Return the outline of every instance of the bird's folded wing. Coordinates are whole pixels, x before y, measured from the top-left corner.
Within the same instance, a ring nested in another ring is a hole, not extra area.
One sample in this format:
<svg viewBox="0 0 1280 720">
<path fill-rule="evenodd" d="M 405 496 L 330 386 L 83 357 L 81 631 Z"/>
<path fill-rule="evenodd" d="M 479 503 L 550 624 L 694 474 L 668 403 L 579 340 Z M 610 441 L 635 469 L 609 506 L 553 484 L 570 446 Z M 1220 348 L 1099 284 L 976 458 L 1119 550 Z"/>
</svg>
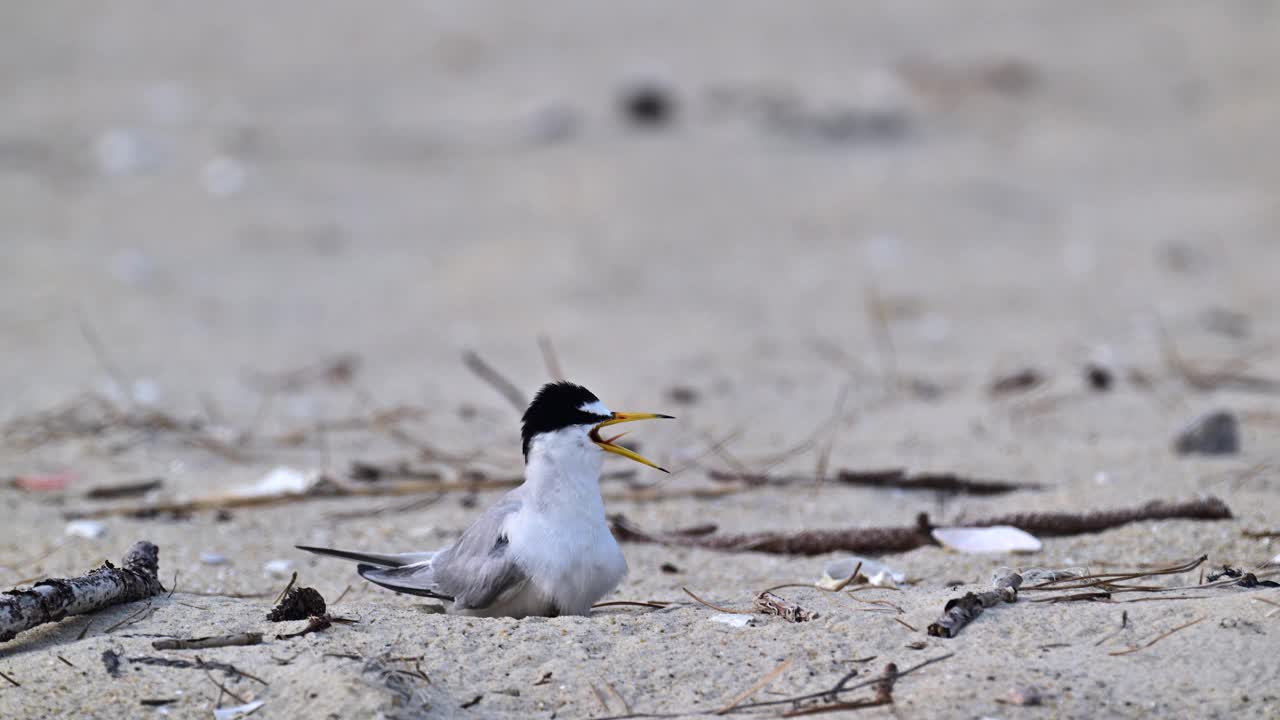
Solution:
<svg viewBox="0 0 1280 720">
<path fill-rule="evenodd" d="M 421 564 L 387 568 L 366 564 L 358 565 L 357 570 L 361 577 L 374 583 L 398 592 L 446 600 L 456 600 L 453 596 L 438 590 L 431 562 Z"/>
<path fill-rule="evenodd" d="M 529 579 L 528 574 L 516 561 L 510 551 L 505 525 L 508 518 L 520 509 L 521 504 L 517 493 L 513 492 L 489 509 L 450 547 L 442 552 L 432 563 L 434 591 L 454 597 L 454 609 L 485 609 L 510 593 L 518 591 Z"/>
</svg>

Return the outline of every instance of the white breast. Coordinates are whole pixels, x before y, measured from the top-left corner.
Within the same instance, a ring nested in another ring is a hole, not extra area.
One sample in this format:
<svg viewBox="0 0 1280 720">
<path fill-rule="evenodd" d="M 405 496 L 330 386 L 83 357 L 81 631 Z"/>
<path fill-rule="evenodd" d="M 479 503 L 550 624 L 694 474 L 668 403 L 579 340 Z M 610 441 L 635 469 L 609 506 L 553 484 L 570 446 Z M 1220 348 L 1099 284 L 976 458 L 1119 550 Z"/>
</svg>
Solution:
<svg viewBox="0 0 1280 720">
<path fill-rule="evenodd" d="M 572 427 L 537 436 L 530 447 L 521 509 L 510 518 L 507 525 L 511 551 L 532 578 L 531 583 L 540 594 L 550 597 L 561 614 L 588 614 L 591 605 L 617 587 L 627 571 L 625 558 L 609 530 L 599 487 L 603 452 L 590 440 L 585 427 Z"/>
</svg>

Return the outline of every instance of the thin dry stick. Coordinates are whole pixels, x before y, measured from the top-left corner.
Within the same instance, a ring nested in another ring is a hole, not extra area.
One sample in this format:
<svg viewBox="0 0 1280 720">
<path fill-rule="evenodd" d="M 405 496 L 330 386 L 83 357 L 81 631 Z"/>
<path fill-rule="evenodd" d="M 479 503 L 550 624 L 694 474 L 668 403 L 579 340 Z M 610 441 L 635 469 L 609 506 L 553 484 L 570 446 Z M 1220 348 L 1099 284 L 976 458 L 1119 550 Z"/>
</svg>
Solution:
<svg viewBox="0 0 1280 720">
<path fill-rule="evenodd" d="M 883 674 L 875 682 L 875 696 L 869 699 L 850 701 L 839 701 L 807 708 L 798 709 L 783 713 L 782 717 L 795 717 L 822 714 L 830 712 L 856 710 L 892 704 L 894 700 L 892 694 L 894 686 L 899 676 L 896 664 L 888 663 Z"/>
<path fill-rule="evenodd" d="M 523 393 L 509 380 L 503 376 L 488 364 L 474 351 L 468 350 L 463 353 L 462 359 L 466 367 L 482 380 L 499 392 L 516 411 L 520 413 L 524 411 L 526 403 Z"/>
<path fill-rule="evenodd" d="M 120 393 L 131 407 L 135 404 L 124 374 L 112 361 L 100 337 L 89 323 L 82 310 L 77 312 L 78 327 L 84 339 L 91 349 L 98 363 L 111 379 Z"/>
<path fill-rule="evenodd" d="M 869 283 L 866 290 L 865 303 L 868 318 L 881 362 L 881 371 L 887 386 L 893 390 L 897 390 L 900 384 L 897 366 L 896 350 L 894 345 L 888 317 L 883 301 L 875 285 Z"/>
<path fill-rule="evenodd" d="M 282 591 L 276 597 L 272 604 L 277 606 L 284 597 L 294 585 L 296 583 L 298 576 L 296 571 L 292 573 L 289 581 Z"/>
<path fill-rule="evenodd" d="M 1209 616 L 1204 616 L 1179 626 L 1173 628 L 1157 636 L 1148 642 L 1142 645 L 1133 647 L 1123 650 L 1110 652 L 1109 655 L 1116 656 L 1129 654 L 1150 647 L 1165 638 L 1177 632 L 1190 627 L 1205 620 Z"/>
<path fill-rule="evenodd" d="M 625 712 L 630 713 L 632 710 L 630 704 L 621 695 L 611 683 L 605 681 L 605 686 L 613 697 L 617 699 L 622 706 Z"/>
<path fill-rule="evenodd" d="M 121 627 L 149 618 L 158 608 L 154 608 L 149 602 L 148 605 L 113 625 L 104 630 L 102 634 L 108 634 Z M 144 612 L 148 614 L 143 617 Z"/>
<path fill-rule="evenodd" d="M 538 336 L 537 340 L 549 377 L 553 380 L 564 380 L 565 376 L 563 372 L 550 337 L 544 334 Z"/>
<path fill-rule="evenodd" d="M 227 688 L 221 683 L 216 680 L 209 669 L 203 667 L 203 670 L 208 679 L 222 692 L 231 697 L 241 704 L 246 704 L 246 700 Z M 197 656 L 196 658 L 197 662 L 203 665 L 203 660 Z"/>
<path fill-rule="evenodd" d="M 700 604 L 717 611 L 728 614 L 742 614 L 747 615 L 754 614 L 750 611 L 739 611 L 726 609 L 712 604 L 702 599 L 683 586 L 681 589 L 693 599 Z"/>
<path fill-rule="evenodd" d="M 895 617 L 894 620 L 908 629 L 913 632 L 918 632 L 918 629 L 899 618 Z"/>
<path fill-rule="evenodd" d="M 261 644 L 264 636 L 260 633 L 247 632 L 223 636 L 203 637 L 186 639 L 180 638 L 174 638 L 157 640 L 152 643 L 153 648 L 160 650 L 203 649 L 236 646 L 248 646 Z"/>
<path fill-rule="evenodd" d="M 825 441 L 819 453 L 815 469 L 816 482 L 815 491 L 825 482 L 830 458 L 834 446 L 838 425 L 834 421 L 830 427 Z M 843 415 L 845 403 L 851 386 L 847 381 L 841 389 L 834 404 L 831 417 L 838 418 Z"/>
<path fill-rule="evenodd" d="M 603 692 L 593 683 L 589 682 L 589 686 L 592 690 L 603 709 L 607 713 L 611 711 L 608 701 Z"/>
<path fill-rule="evenodd" d="M 15 680 L 10 676 L 2 671 L 0 671 L 0 678 L 2 678 L 11 684 L 15 687 L 21 687 L 21 684 Z"/>
<path fill-rule="evenodd" d="M 634 606 L 661 609 L 668 607 L 670 603 L 654 601 L 609 601 L 592 605 L 592 609 L 615 606 Z"/>
<path fill-rule="evenodd" d="M 185 514 L 199 511 L 265 507 L 341 497 L 358 497 L 391 496 L 458 491 L 474 492 L 491 490 L 510 489 L 519 485 L 524 480 L 516 478 L 390 483 L 335 484 L 322 487 L 306 493 L 286 493 L 256 496 L 222 495 L 183 501 L 103 508 L 86 511 L 72 511 L 63 514 L 70 519 L 98 518 L 116 516 L 146 518 L 166 514 Z"/>
<path fill-rule="evenodd" d="M 792 658 L 787 658 L 746 690 L 737 695 L 725 705 L 714 713 L 720 715 L 725 714 L 750 697 L 767 686 L 785 672 L 793 663 Z"/>
<path fill-rule="evenodd" d="M 1158 327 L 1161 338 L 1162 351 L 1167 365 L 1189 385 L 1198 390 L 1209 391 L 1226 388 L 1263 393 L 1271 393 L 1280 392 L 1280 381 L 1246 374 L 1242 370 L 1248 365 L 1249 359 L 1247 355 L 1235 359 L 1226 363 L 1218 369 L 1206 371 L 1193 366 L 1181 355 L 1166 328 L 1161 323 Z M 1270 349 L 1265 347 L 1259 351 Z"/>
</svg>

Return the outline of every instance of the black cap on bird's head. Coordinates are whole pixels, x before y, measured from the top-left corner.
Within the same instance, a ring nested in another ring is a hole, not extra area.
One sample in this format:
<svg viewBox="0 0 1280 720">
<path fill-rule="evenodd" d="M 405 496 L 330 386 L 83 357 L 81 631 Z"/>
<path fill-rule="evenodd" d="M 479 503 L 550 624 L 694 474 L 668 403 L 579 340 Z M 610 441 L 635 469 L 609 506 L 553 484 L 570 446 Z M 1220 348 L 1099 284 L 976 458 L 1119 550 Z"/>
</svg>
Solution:
<svg viewBox="0 0 1280 720">
<path fill-rule="evenodd" d="M 623 456 L 661 470 L 666 471 L 649 460 L 626 448 L 613 444 L 621 435 L 602 440 L 598 434 L 599 429 L 606 426 L 630 421 L 672 417 L 668 415 L 612 412 L 591 392 L 582 386 L 566 381 L 547 383 L 537 393 L 522 417 L 522 450 L 527 462 L 533 438 L 541 433 L 552 432 L 574 426 L 591 425 L 590 438 L 603 450 Z"/>
</svg>

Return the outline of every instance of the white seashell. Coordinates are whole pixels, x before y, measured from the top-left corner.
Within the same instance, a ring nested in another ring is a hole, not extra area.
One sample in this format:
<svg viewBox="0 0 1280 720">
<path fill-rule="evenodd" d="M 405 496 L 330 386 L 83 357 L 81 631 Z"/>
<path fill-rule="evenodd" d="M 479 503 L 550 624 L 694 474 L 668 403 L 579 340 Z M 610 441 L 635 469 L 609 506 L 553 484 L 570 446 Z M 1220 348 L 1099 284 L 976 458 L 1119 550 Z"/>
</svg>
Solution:
<svg viewBox="0 0 1280 720">
<path fill-rule="evenodd" d="M 103 523 L 92 520 L 82 520 L 69 521 L 65 529 L 65 534 L 71 536 L 93 539 L 101 538 L 107 534 L 107 528 Z"/>
<path fill-rule="evenodd" d="M 293 562 L 286 560 L 276 559 L 278 560 L 272 560 L 264 564 L 264 572 L 268 577 L 279 578 L 286 578 L 290 576 L 294 568 Z"/>
<path fill-rule="evenodd" d="M 746 614 L 721 613 L 717 613 L 709 617 L 709 621 L 721 623 L 734 627 L 739 628 L 751 626 L 754 624 L 751 616 Z"/>
<path fill-rule="evenodd" d="M 824 569 L 824 576 L 815 584 L 820 588 L 831 590 L 853 583 L 862 582 L 884 587 L 896 587 L 906 581 L 906 575 L 876 561 L 858 556 L 848 556 L 829 561 Z M 858 577 L 849 579 L 860 563 Z"/>
<path fill-rule="evenodd" d="M 932 531 L 933 538 L 946 548 L 964 553 L 988 553 L 1037 552 L 1043 547 L 1041 541 L 1027 532 L 1013 526 L 993 526 L 978 528 L 963 527 L 957 528 L 937 528 Z"/>
<path fill-rule="evenodd" d="M 232 494 L 238 497 L 257 497 L 305 493 L 313 487 L 319 479 L 319 473 L 313 471 L 305 472 L 285 466 L 276 468 L 255 483 L 236 487 L 232 490 Z"/>
<path fill-rule="evenodd" d="M 218 708 L 213 710 L 215 720 L 234 720 L 238 718 L 246 716 L 260 708 L 265 704 L 265 700 L 256 700 L 242 705 Z"/>
</svg>

